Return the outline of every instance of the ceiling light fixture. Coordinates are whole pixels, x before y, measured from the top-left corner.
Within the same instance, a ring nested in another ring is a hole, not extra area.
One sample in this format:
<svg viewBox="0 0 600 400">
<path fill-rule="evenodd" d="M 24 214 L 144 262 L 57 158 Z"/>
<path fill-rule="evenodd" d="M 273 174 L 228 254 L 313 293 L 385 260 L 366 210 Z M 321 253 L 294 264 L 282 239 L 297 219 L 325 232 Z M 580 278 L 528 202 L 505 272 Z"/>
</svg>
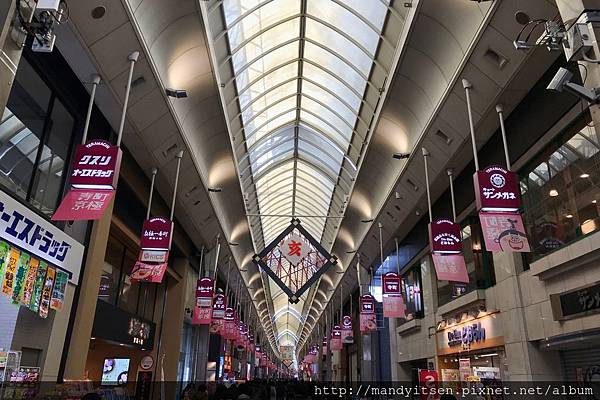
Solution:
<svg viewBox="0 0 600 400">
<path fill-rule="evenodd" d="M 573 215 L 571 214 L 566 214 L 565 217 L 569 219 L 573 218 Z"/>
<path fill-rule="evenodd" d="M 549 196 L 551 197 L 555 197 L 559 196 L 559 192 L 555 189 L 551 189 L 549 192 Z"/>
<path fill-rule="evenodd" d="M 374 221 L 374 219 L 362 219 L 361 222 L 364 223 L 370 223 Z"/>
<path fill-rule="evenodd" d="M 580 176 L 580 178 L 585 179 L 585 178 L 589 178 L 590 175 L 587 173 L 582 173 Z"/>
<path fill-rule="evenodd" d="M 222 192 L 222 188 L 218 187 L 209 187 L 208 190 L 209 192 L 214 193 L 218 193 Z"/>
<path fill-rule="evenodd" d="M 231 246 L 239 246 L 239 243 L 235 242 L 229 242 L 227 243 Z"/>
<path fill-rule="evenodd" d="M 188 98 L 187 91 L 182 89 L 178 89 L 166 88 L 165 91 L 166 95 L 173 98 Z"/>
<path fill-rule="evenodd" d="M 395 153 L 391 156 L 395 159 L 401 160 L 404 159 L 408 159 L 410 157 L 410 153 Z"/>
</svg>

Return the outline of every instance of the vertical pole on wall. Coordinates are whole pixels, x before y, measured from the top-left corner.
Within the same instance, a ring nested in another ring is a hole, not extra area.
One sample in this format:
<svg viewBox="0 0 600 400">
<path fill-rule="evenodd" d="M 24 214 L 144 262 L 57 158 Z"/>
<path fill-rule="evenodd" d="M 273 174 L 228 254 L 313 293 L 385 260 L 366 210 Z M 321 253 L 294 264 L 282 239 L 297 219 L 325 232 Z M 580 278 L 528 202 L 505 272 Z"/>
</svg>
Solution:
<svg viewBox="0 0 600 400">
<path fill-rule="evenodd" d="M 357 262 L 356 266 L 358 283 L 359 287 L 359 295 L 362 296 L 362 287 L 360 270 L 361 266 L 360 265 L 360 253 L 357 253 Z"/>
<path fill-rule="evenodd" d="M 177 193 L 179 178 L 181 162 L 183 155 L 183 150 L 179 152 L 178 152 L 176 156 L 177 159 L 177 163 L 175 180 L 171 205 L 170 216 L 170 220 L 173 221 L 174 216 L 174 212 L 177 195 Z"/>
<path fill-rule="evenodd" d="M 344 283 L 340 282 L 340 317 L 339 315 L 340 321 L 340 326 L 342 323 L 343 305 L 343 284 Z"/>
<path fill-rule="evenodd" d="M 129 99 L 130 94 L 134 68 L 137 61 L 139 57 L 139 52 L 134 50 L 128 57 L 130 64 L 126 91 L 125 96 L 119 128 L 118 133 L 116 146 L 120 147 L 122 139 L 125 121 L 126 115 Z"/>
<path fill-rule="evenodd" d="M 455 222 L 455 224 L 457 219 L 456 212 L 455 197 L 454 193 L 453 178 L 453 169 L 449 168 L 451 169 L 447 169 L 447 174 L 449 178 L 450 191 L 453 217 L 453 222 Z"/>
<path fill-rule="evenodd" d="M 399 251 L 399 243 L 398 238 L 395 238 L 394 241 L 395 241 L 396 259 L 397 274 L 400 275 L 400 270 Z"/>
<path fill-rule="evenodd" d="M 215 263 L 215 267 L 214 265 L 215 270 L 217 269 L 218 261 L 219 261 L 221 244 L 220 243 L 220 233 L 218 233 L 216 239 L 216 248 Z"/>
<path fill-rule="evenodd" d="M 101 76 L 95 73 L 92 77 L 92 86 L 90 98 L 87 111 L 82 139 L 82 145 L 86 144 L 87 139 L 90 122 L 96 93 L 97 86 L 101 83 Z"/>
<path fill-rule="evenodd" d="M 155 179 L 157 174 L 157 168 L 152 168 L 151 187 L 150 185 L 149 197 L 147 207 L 146 219 L 148 220 L 150 217 L 152 204 L 153 196 L 153 192 L 155 183 Z"/>
<path fill-rule="evenodd" d="M 432 208 L 430 192 L 430 187 L 428 169 L 428 158 L 430 155 L 429 151 L 425 148 L 423 146 L 422 151 L 424 163 L 424 167 L 426 186 L 427 201 L 428 205 L 429 220 L 430 224 L 433 221 Z"/>
<path fill-rule="evenodd" d="M 496 104 L 496 110 L 498 114 L 500 123 L 501 133 L 503 143 L 505 158 L 507 169 L 507 170 L 511 170 L 511 165 L 508 148 L 506 133 L 503 113 L 504 109 L 502 104 L 498 104 L 497 106 Z"/>
<path fill-rule="evenodd" d="M 473 156 L 474 158 L 475 170 L 478 171 L 479 169 L 479 162 L 477 152 L 477 148 L 475 136 L 475 132 L 473 119 L 471 102 L 470 93 L 473 87 L 471 83 L 467 79 L 463 79 L 462 82 L 466 95 L 466 99 L 468 111 L 468 116 L 472 145 Z"/>
<path fill-rule="evenodd" d="M 380 257 L 381 266 L 383 267 L 384 262 L 383 243 L 383 237 L 382 239 L 383 233 L 382 234 L 383 228 L 383 224 L 380 222 L 378 222 L 379 237 Z"/>
</svg>

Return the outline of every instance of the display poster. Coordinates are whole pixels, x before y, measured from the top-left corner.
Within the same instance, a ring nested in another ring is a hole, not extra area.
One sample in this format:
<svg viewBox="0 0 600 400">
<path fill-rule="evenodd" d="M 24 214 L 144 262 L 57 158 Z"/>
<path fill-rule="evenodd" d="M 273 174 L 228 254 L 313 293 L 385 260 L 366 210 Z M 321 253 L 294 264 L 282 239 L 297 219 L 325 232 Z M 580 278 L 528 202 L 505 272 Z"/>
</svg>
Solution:
<svg viewBox="0 0 600 400">
<path fill-rule="evenodd" d="M 66 289 L 68 281 L 68 275 L 63 271 L 57 270 L 56 274 L 55 281 L 50 304 L 50 308 L 57 311 L 61 311 L 64 305 Z"/>
<path fill-rule="evenodd" d="M 48 267 L 42 291 L 39 309 L 39 316 L 43 318 L 47 318 L 49 312 L 50 304 L 54 282 L 56 274 L 56 268 Z"/>
<path fill-rule="evenodd" d="M 39 266 L 39 260 L 32 257 L 29 262 L 29 267 L 27 275 L 25 280 L 25 284 L 23 290 L 23 294 L 21 298 L 21 304 L 22 304 L 28 307 L 31 302 L 32 297 L 35 283 L 37 277 L 37 273 Z M 67 277 L 68 280 L 68 274 Z"/>
<path fill-rule="evenodd" d="M 132 268 L 130 275 L 130 279 L 135 282 L 141 281 L 144 282 L 157 283 L 161 283 L 167 268 L 168 264 L 167 262 L 161 263 L 148 263 L 138 260 Z"/>
<path fill-rule="evenodd" d="M 463 358 L 459 359 L 459 366 L 460 380 L 463 382 L 467 382 L 472 373 L 471 372 L 471 363 L 470 358 Z"/>
<path fill-rule="evenodd" d="M 384 317 L 389 318 L 405 318 L 405 307 L 402 295 L 383 295 L 383 313 Z"/>
<path fill-rule="evenodd" d="M 21 300 L 23 295 L 23 291 L 25 284 L 25 280 L 28 272 L 30 256 L 26 252 L 21 252 L 19 259 L 17 263 L 17 271 L 15 276 L 13 289 L 12 300 L 13 304 L 19 304 Z"/>
<path fill-rule="evenodd" d="M 2 241 L 0 241 L 0 286 L 2 283 L 8 259 L 10 248 L 10 246 L 6 243 Z"/>
<path fill-rule="evenodd" d="M 342 321 L 341 331 L 342 335 L 342 339 L 343 343 L 347 344 L 351 344 L 354 342 L 353 335 L 353 329 L 352 320 L 351 316 L 345 315 L 347 316 L 343 316 Z"/>
<path fill-rule="evenodd" d="M 433 370 L 419 370 L 419 380 L 421 391 L 421 400 L 439 400 L 439 395 L 437 394 L 439 386 L 439 376 L 437 371 Z"/>
<path fill-rule="evenodd" d="M 11 247 L 4 271 L 4 275 L 2 281 L 2 294 L 8 296 L 12 296 L 14 283 L 17 270 L 17 266 L 20 253 L 15 247 Z"/>
<path fill-rule="evenodd" d="M 192 318 L 192 324 L 197 325 L 210 325 L 212 317 L 213 302 L 213 290 L 214 284 L 212 278 L 205 277 L 197 280 L 196 293 L 196 300 Z"/>
<path fill-rule="evenodd" d="M 488 251 L 497 252 L 530 252 L 530 247 L 523 223 L 522 216 L 516 212 L 510 213 L 506 212 L 502 213 L 480 212 L 479 216 L 486 248 Z"/>
<path fill-rule="evenodd" d="M 433 253 L 432 257 L 438 281 L 444 281 L 468 283 L 470 282 L 463 254 L 439 254 Z"/>
<path fill-rule="evenodd" d="M 30 310 L 37 313 L 39 310 L 39 306 L 46 275 L 48 266 L 44 261 L 40 261 L 37 272 L 30 303 L 29 306 Z"/>
</svg>

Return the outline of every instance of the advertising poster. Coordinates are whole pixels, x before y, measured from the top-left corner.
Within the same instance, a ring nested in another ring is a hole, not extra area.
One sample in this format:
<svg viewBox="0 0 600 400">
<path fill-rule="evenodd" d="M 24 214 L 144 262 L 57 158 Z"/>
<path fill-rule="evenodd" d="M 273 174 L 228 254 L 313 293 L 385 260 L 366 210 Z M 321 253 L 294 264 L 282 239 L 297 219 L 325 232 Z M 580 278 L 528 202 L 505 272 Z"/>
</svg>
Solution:
<svg viewBox="0 0 600 400">
<path fill-rule="evenodd" d="M 35 259 L 36 258 L 31 258 L 29 263 L 29 267 L 24 286 L 23 293 L 21 300 L 21 304 L 28 306 L 30 304 L 37 275 L 39 264 L 39 260 Z"/>
<path fill-rule="evenodd" d="M 405 318 L 405 307 L 402 295 L 387 295 L 383 297 L 383 309 L 384 317 L 389 318 Z"/>
<path fill-rule="evenodd" d="M 46 275 L 47 271 L 47 265 L 44 261 L 40 261 L 39 264 L 34 284 L 30 302 L 29 305 L 30 310 L 37 313 L 39 310 L 39 305 L 41 297 Z"/>
<path fill-rule="evenodd" d="M 456 282 L 469 283 L 469 278 L 464 259 L 463 254 L 437 254 L 433 253 L 432 257 L 438 281 L 445 281 Z"/>
<path fill-rule="evenodd" d="M 65 298 L 66 287 L 68 282 L 68 274 L 61 270 L 57 270 L 56 274 L 55 281 L 50 304 L 50 308 L 57 311 L 61 311 L 64 304 Z"/>
<path fill-rule="evenodd" d="M 1 283 L 3 279 L 6 266 L 8 260 L 7 259 L 9 254 L 10 246 L 6 243 L 2 241 L 0 241 L 0 283 Z"/>
<path fill-rule="evenodd" d="M 468 381 L 470 376 L 471 376 L 471 365 L 470 358 L 462 358 L 464 359 L 459 359 L 459 369 L 460 379 L 463 383 Z"/>
<path fill-rule="evenodd" d="M 26 253 L 22 252 L 20 255 L 17 265 L 17 270 L 14 281 L 13 291 L 12 298 L 13 304 L 19 304 L 21 300 L 23 295 L 23 291 L 25 284 L 25 280 L 28 272 L 30 256 Z"/>
<path fill-rule="evenodd" d="M 192 317 L 192 324 L 197 325 L 210 325 L 212 316 L 213 306 L 212 302 L 213 300 L 213 290 L 214 284 L 211 278 L 204 277 L 197 281 L 196 292 L 196 301 Z"/>
<path fill-rule="evenodd" d="M 81 189 L 71 189 L 64 198 L 52 217 L 52 221 L 97 220 L 101 218 L 114 196 L 115 192 L 111 190 Z"/>
<path fill-rule="evenodd" d="M 419 370 L 419 382 L 422 389 L 421 400 L 436 400 L 440 397 L 437 395 L 439 378 L 437 371 L 433 370 Z M 428 390 L 430 390 L 433 389 L 433 393 L 429 393 Z"/>
<path fill-rule="evenodd" d="M 110 359 L 105 359 L 104 362 L 103 371 L 101 381 L 103 385 L 123 385 L 127 383 L 129 370 L 130 359 L 126 358 L 112 358 Z"/>
<path fill-rule="evenodd" d="M 481 212 L 479 215 L 486 248 L 488 251 L 497 252 L 530 252 L 530 248 L 521 215 L 517 213 L 503 213 Z"/>
<path fill-rule="evenodd" d="M 56 268 L 48 267 L 44 283 L 42 290 L 41 298 L 39 308 L 39 316 L 43 318 L 47 318 L 49 311 L 51 297 L 56 273 Z"/>
<path fill-rule="evenodd" d="M 12 296 L 13 292 L 13 287 L 17 270 L 17 266 L 20 253 L 17 249 L 11 247 L 9 254 L 9 258 L 6 264 L 3 278 L 2 283 L 2 293 L 7 296 Z"/>
<path fill-rule="evenodd" d="M 166 262 L 162 263 L 148 263 L 138 260 L 134 265 L 131 271 L 130 275 L 130 279 L 136 282 L 140 281 L 154 283 L 161 283 L 168 265 Z"/>
<path fill-rule="evenodd" d="M 351 316 L 343 316 L 342 321 L 341 334 L 342 332 L 342 339 L 343 343 L 347 344 L 351 344 L 354 342 L 353 335 L 353 331 L 352 320 Z"/>
</svg>

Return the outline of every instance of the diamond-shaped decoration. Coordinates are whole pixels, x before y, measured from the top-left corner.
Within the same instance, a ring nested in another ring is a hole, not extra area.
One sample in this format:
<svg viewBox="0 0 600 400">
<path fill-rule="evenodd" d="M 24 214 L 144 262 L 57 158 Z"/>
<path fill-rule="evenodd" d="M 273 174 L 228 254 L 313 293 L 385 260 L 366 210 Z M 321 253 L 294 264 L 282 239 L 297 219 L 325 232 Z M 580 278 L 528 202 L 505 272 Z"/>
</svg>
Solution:
<svg viewBox="0 0 600 400">
<path fill-rule="evenodd" d="M 299 219 L 293 219 L 287 228 L 261 252 L 252 258 L 259 268 L 265 271 L 269 276 L 288 296 L 289 302 L 293 304 L 298 303 L 301 295 L 317 281 L 321 275 L 327 271 L 331 266 L 337 264 L 337 258 L 327 252 L 313 236 L 303 228 Z"/>
</svg>

